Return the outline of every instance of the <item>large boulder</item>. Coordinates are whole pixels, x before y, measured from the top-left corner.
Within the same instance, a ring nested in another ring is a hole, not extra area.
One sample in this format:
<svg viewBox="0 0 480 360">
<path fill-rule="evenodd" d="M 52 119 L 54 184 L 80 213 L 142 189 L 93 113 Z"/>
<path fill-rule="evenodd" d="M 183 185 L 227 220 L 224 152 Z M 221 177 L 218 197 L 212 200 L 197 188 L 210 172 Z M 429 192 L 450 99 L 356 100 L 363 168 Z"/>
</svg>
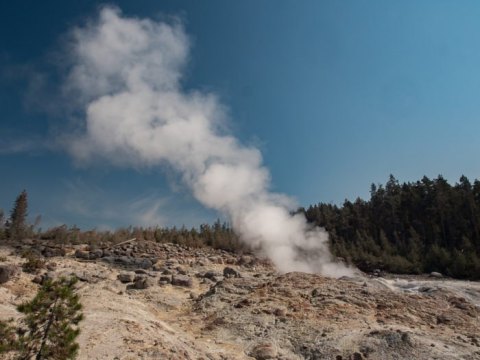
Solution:
<svg viewBox="0 0 480 360">
<path fill-rule="evenodd" d="M 89 260 L 90 258 L 90 253 L 87 251 L 80 250 L 76 250 L 75 253 L 75 257 L 81 259 Z"/>
<path fill-rule="evenodd" d="M 97 249 L 92 251 L 91 250 L 89 258 L 92 259 L 98 259 L 102 257 L 103 257 L 103 250 L 101 249 Z"/>
<path fill-rule="evenodd" d="M 241 276 L 241 274 L 237 271 L 234 269 L 230 267 L 225 267 L 223 271 L 223 274 L 225 278 L 233 278 L 231 277 L 240 278 Z"/>
<path fill-rule="evenodd" d="M 126 273 L 122 273 L 118 274 L 117 279 L 123 283 L 129 283 L 134 281 L 135 277 L 135 273 L 131 272 L 124 272 Z"/>
<path fill-rule="evenodd" d="M 139 267 L 143 269 L 148 269 L 152 267 L 153 266 L 153 262 L 149 259 L 147 258 L 143 258 L 141 259 L 137 259 L 136 263 L 138 266 Z"/>
<path fill-rule="evenodd" d="M 165 261 L 164 264 L 166 267 L 170 267 L 169 268 L 178 266 L 179 263 L 177 259 L 169 259 Z"/>
<path fill-rule="evenodd" d="M 192 287 L 193 283 L 191 278 L 189 276 L 181 275 L 174 275 L 172 278 L 172 285 L 186 287 Z"/>
<path fill-rule="evenodd" d="M 6 283 L 7 282 L 19 271 L 18 267 L 17 267 L 13 265 L 0 265 L 0 284 Z"/>
<path fill-rule="evenodd" d="M 159 279 L 159 284 L 162 285 L 171 284 L 172 280 L 172 276 L 170 275 L 161 275 Z"/>
<path fill-rule="evenodd" d="M 255 259 L 253 256 L 247 255 L 243 255 L 239 257 L 237 261 L 237 265 L 248 267 L 252 267 L 255 263 Z"/>
<path fill-rule="evenodd" d="M 135 259 L 131 257 L 125 256 L 121 256 L 119 257 L 115 257 L 115 263 L 120 265 L 122 266 L 131 267 L 136 265 Z"/>
<path fill-rule="evenodd" d="M 129 288 L 140 289 L 138 290 L 145 289 L 146 289 L 150 287 L 155 284 L 154 283 L 153 280 L 146 275 L 142 275 L 137 275 L 134 280 L 134 284 L 130 285 L 129 284 Z"/>
<path fill-rule="evenodd" d="M 222 274 L 218 272 L 211 270 L 206 272 L 203 275 L 204 278 L 211 280 L 215 282 L 220 281 L 222 278 Z"/>
<path fill-rule="evenodd" d="M 179 274 L 183 275 L 187 275 L 187 272 L 183 267 L 179 266 L 177 267 L 176 268 L 176 269 L 178 273 Z"/>
<path fill-rule="evenodd" d="M 61 257 L 66 255 L 66 253 L 65 249 L 57 247 L 47 247 L 43 250 L 42 255 L 45 257 L 49 257 L 47 258 L 54 257 Z"/>
<path fill-rule="evenodd" d="M 257 360 L 264 360 L 273 359 L 277 357 L 277 351 L 275 346 L 271 343 L 263 343 L 256 345 L 252 350 L 249 355 L 256 359 Z"/>
<path fill-rule="evenodd" d="M 44 280 L 42 279 L 44 279 L 42 275 L 36 275 L 32 280 L 32 282 L 38 284 L 42 284 Z"/>
</svg>

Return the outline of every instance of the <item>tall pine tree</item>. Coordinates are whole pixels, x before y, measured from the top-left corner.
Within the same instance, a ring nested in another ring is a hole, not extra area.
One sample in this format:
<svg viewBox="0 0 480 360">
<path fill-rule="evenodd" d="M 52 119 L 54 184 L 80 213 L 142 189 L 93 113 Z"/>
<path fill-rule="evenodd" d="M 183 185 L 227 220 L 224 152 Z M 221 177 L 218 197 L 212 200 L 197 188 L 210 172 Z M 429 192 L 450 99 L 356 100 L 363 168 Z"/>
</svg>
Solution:
<svg viewBox="0 0 480 360">
<path fill-rule="evenodd" d="M 13 240 L 20 240 L 24 238 L 27 234 L 27 222 L 26 224 L 28 202 L 27 197 L 27 193 L 24 189 L 16 199 L 15 203 L 10 215 L 10 220 L 8 224 L 7 231 L 8 237 Z"/>
</svg>

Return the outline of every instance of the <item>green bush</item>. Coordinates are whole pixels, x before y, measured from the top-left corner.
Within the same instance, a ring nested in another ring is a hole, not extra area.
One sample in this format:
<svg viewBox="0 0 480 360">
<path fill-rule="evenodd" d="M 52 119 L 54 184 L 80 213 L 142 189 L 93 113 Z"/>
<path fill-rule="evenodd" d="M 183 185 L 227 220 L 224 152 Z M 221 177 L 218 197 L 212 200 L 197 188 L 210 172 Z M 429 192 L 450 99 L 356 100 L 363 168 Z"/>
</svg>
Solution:
<svg viewBox="0 0 480 360">
<path fill-rule="evenodd" d="M 14 328 L 12 325 L 12 320 L 7 322 L 3 321 L 0 321 L 0 354 L 8 352 L 16 349 L 16 333 Z"/>
<path fill-rule="evenodd" d="M 23 271 L 29 273 L 36 273 L 40 270 L 44 268 L 46 264 L 46 261 L 33 253 L 29 252 L 22 255 L 27 260 L 22 266 Z"/>
</svg>

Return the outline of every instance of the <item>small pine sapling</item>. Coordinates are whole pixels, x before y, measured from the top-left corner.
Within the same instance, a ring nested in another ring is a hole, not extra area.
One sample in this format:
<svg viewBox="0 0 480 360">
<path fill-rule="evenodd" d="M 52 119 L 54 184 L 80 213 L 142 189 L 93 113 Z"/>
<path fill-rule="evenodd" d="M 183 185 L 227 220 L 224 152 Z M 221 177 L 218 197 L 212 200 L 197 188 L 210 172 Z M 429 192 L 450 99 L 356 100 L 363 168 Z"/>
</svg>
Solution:
<svg viewBox="0 0 480 360">
<path fill-rule="evenodd" d="M 42 286 L 34 299 L 19 306 L 18 310 L 26 315 L 23 321 L 25 326 L 19 338 L 20 359 L 53 359 L 57 360 L 74 359 L 78 351 L 78 345 L 75 340 L 79 333 L 78 323 L 83 319 L 79 297 L 75 292 L 76 278 L 62 278 L 56 281 L 47 280 Z"/>
</svg>

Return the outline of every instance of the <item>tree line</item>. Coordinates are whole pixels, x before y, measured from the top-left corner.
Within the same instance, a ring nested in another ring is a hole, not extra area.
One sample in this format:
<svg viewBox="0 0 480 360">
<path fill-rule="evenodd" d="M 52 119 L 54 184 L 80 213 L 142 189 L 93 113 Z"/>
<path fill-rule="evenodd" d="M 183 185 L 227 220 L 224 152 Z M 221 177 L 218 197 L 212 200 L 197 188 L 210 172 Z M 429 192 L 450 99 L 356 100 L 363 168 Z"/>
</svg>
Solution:
<svg viewBox="0 0 480 360">
<path fill-rule="evenodd" d="M 371 185 L 369 201 L 358 198 L 353 202 L 347 200 L 341 205 L 322 203 L 299 209 L 312 224 L 326 228 L 330 236 L 330 246 L 333 254 L 365 271 L 377 269 L 395 273 L 418 274 L 436 271 L 455 278 L 480 279 L 480 181 L 476 180 L 472 183 L 464 175 L 452 186 L 441 176 L 431 180 L 425 176 L 421 180 L 400 184 L 392 174 L 385 185 Z M 94 247 L 109 243 L 117 243 L 133 237 L 162 243 L 174 243 L 194 247 L 208 246 L 229 251 L 249 251 L 248 247 L 242 243 L 229 224 L 218 221 L 212 225 L 204 224 L 197 228 L 175 227 L 126 227 L 113 231 L 81 230 L 77 227 L 64 225 L 43 231 L 26 224 L 27 208 L 27 194 L 24 190 L 17 198 L 9 218 L 5 220 L 0 210 L 0 240 L 16 240 L 28 237 L 73 244 L 88 243 Z"/>
<path fill-rule="evenodd" d="M 392 174 L 385 186 L 372 184 L 368 201 L 358 198 L 353 202 L 346 200 L 341 207 L 333 204 L 319 203 L 302 210 L 309 222 L 326 228 L 330 235 L 330 244 L 333 253 L 365 271 L 370 271 L 376 268 L 395 273 L 403 273 L 416 274 L 436 271 L 456 278 L 480 279 L 480 181 L 476 180 L 472 183 L 463 175 L 458 182 L 452 186 L 441 175 L 432 180 L 425 176 L 419 181 L 400 184 Z"/>
<path fill-rule="evenodd" d="M 28 212 L 28 194 L 24 189 L 17 197 L 8 218 L 6 218 L 4 212 L 0 208 L 0 242 L 11 242 L 20 241 L 27 238 L 53 241 L 60 244 L 88 244 L 94 247 L 120 242 L 132 238 L 163 243 L 171 243 L 193 247 L 209 246 L 218 249 L 234 252 L 240 252 L 248 250 L 247 246 L 241 242 L 239 238 L 228 223 L 218 220 L 212 224 L 203 224 L 198 227 L 161 227 L 157 226 L 149 227 L 130 226 L 116 229 L 112 231 L 108 230 L 82 230 L 75 225 L 71 226 L 63 225 L 54 227 L 44 230 L 38 228 L 39 217 L 34 224 L 28 224 L 27 218 Z"/>
<path fill-rule="evenodd" d="M 153 241 L 159 243 L 170 243 L 193 247 L 199 247 L 208 246 L 217 249 L 233 252 L 240 252 L 248 250 L 247 246 L 241 241 L 239 237 L 228 223 L 218 220 L 212 224 L 202 224 L 198 227 L 158 227 L 160 226 L 146 227 L 132 226 L 105 231 L 93 230 L 83 231 L 75 226 L 68 227 L 67 225 L 58 226 L 38 233 L 36 237 L 43 240 L 51 240 L 59 243 L 72 244 L 88 244 L 92 247 L 118 243 L 127 239 L 135 238 L 140 240 Z"/>
</svg>

